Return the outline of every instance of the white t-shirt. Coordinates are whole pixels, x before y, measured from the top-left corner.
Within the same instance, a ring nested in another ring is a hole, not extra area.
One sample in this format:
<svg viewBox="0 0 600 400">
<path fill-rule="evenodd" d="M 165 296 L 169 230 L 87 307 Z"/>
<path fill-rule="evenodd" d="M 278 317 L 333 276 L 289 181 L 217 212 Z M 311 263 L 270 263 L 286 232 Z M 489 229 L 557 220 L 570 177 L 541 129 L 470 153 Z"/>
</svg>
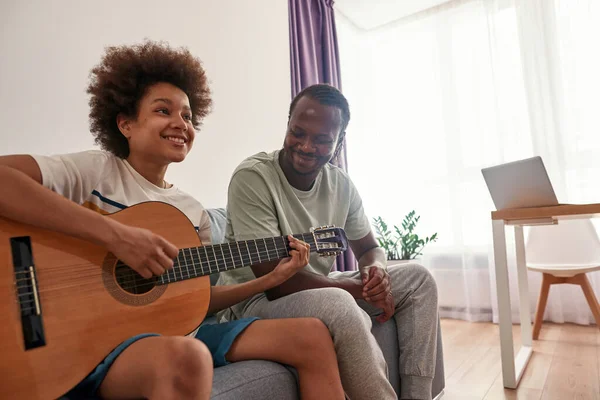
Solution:
<svg viewBox="0 0 600 400">
<path fill-rule="evenodd" d="M 147 180 L 141 175 L 126 161 L 108 152 L 92 150 L 82 152 L 51 156 L 32 155 L 41 170 L 42 182 L 44 186 L 85 207 L 105 215 L 110 214 L 142 202 L 153 201 L 165 202 L 174 206 L 186 215 L 194 225 L 203 245 L 208 245 L 211 241 L 210 219 L 207 212 L 200 202 L 188 194 L 175 187 L 164 189 L 158 187 Z M 198 328 L 186 336 L 194 337 Z"/>
<path fill-rule="evenodd" d="M 194 225 L 204 245 L 210 244 L 210 220 L 206 211 L 200 202 L 188 194 L 175 187 L 161 189 L 147 180 L 134 169 L 128 162 L 108 152 L 96 150 L 91 150 L 82 152 L 50 156 L 33 155 L 42 173 L 42 185 L 85 207 L 103 214 L 111 214 L 133 205 L 147 201 L 160 201 L 173 205 L 186 215 Z"/>
<path fill-rule="evenodd" d="M 279 164 L 279 150 L 269 153 L 259 153 L 244 160 L 235 170 L 229 185 L 227 210 L 228 214 L 226 236 L 227 241 L 236 241 L 310 232 L 310 228 L 328 225 L 344 228 L 348 239 L 353 240 L 363 239 L 371 230 L 371 226 L 363 208 L 361 197 L 348 175 L 339 168 L 329 164 L 325 165 L 317 177 L 313 187 L 308 191 L 301 191 L 291 186 Z M 227 285 L 248 281 L 255 277 L 250 267 L 220 273 L 218 284 Z M 312 253 L 306 270 L 327 276 L 331 269 L 335 256 L 325 257 Z M 233 317 L 227 311 L 236 312 L 252 298 L 220 313 L 219 317 L 229 320 Z"/>
</svg>

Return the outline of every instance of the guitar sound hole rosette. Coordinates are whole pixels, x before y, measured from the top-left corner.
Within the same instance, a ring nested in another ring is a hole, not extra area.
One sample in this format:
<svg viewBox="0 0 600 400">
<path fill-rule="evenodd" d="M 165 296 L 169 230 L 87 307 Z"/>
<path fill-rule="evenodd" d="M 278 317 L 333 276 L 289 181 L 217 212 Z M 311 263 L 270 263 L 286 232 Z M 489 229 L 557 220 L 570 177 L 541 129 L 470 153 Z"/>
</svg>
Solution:
<svg viewBox="0 0 600 400">
<path fill-rule="evenodd" d="M 105 258 L 102 267 L 102 277 L 104 285 L 109 294 L 118 301 L 124 304 L 135 306 L 143 306 L 151 303 L 158 299 L 166 290 L 167 285 L 156 285 L 156 277 L 145 279 L 118 260 L 111 252 Z"/>
</svg>

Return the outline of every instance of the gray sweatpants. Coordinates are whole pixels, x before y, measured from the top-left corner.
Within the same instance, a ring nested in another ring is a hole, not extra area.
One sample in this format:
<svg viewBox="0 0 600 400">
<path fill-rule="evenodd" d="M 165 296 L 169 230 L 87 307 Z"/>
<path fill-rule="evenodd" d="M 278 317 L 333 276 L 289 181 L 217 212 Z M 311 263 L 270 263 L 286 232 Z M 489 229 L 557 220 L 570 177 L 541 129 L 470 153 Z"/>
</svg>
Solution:
<svg viewBox="0 0 600 400">
<path fill-rule="evenodd" d="M 269 302 L 262 293 L 240 307 L 233 307 L 232 311 L 236 318 L 255 316 L 266 319 L 300 317 L 316 317 L 323 321 L 330 330 L 336 350 L 343 387 L 350 400 L 385 400 L 398 398 L 387 378 L 387 366 L 380 348 L 371 332 L 372 324 L 371 317 L 382 312 L 362 300 L 357 301 L 346 291 L 336 288 L 324 288 L 301 291 Z M 417 264 L 405 264 L 400 266 L 389 267 L 395 306 L 394 318 L 398 329 L 401 388 L 400 399 L 431 399 L 431 388 L 435 368 L 438 314 L 437 305 L 437 287 L 429 271 Z M 332 279 L 344 277 L 359 277 L 359 272 L 334 272 L 329 275 Z"/>
</svg>

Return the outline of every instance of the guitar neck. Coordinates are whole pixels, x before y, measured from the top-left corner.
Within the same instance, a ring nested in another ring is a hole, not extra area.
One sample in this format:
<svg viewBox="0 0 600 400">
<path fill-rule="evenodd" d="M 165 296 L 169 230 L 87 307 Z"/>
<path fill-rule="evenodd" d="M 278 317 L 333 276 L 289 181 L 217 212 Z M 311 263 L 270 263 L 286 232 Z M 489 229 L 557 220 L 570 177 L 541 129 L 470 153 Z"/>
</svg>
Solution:
<svg viewBox="0 0 600 400">
<path fill-rule="evenodd" d="M 233 242 L 181 249 L 177 257 L 174 261 L 174 267 L 157 279 L 157 284 L 165 284 L 226 271 L 270 261 L 278 260 L 289 256 L 290 248 L 288 238 L 283 236 L 269 238 L 255 239 Z M 313 233 L 293 235 L 294 237 L 309 244 L 311 253 L 317 251 Z"/>
</svg>

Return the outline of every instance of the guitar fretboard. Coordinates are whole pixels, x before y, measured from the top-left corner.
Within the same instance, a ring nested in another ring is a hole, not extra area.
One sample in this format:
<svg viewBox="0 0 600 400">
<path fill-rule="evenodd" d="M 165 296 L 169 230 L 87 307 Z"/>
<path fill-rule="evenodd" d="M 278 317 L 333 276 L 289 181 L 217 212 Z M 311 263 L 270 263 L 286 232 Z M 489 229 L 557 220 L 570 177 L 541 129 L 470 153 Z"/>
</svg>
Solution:
<svg viewBox="0 0 600 400">
<path fill-rule="evenodd" d="M 157 284 L 165 284 L 207 275 L 262 263 L 269 261 L 278 260 L 289 256 L 290 247 L 287 237 L 282 236 L 269 238 L 256 239 L 181 249 L 178 256 L 174 261 L 174 267 L 157 279 Z M 311 253 L 316 250 L 313 234 L 300 234 L 293 236 L 309 244 Z"/>
</svg>

